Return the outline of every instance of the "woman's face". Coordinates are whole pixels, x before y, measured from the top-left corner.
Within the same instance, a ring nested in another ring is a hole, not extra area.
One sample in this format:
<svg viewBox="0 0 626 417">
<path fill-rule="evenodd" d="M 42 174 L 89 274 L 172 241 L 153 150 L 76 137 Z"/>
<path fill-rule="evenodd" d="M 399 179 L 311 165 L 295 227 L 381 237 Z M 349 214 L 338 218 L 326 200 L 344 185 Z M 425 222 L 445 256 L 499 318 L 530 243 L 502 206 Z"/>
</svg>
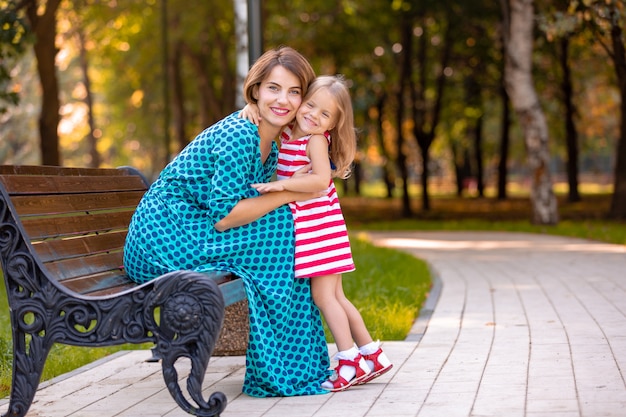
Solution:
<svg viewBox="0 0 626 417">
<path fill-rule="evenodd" d="M 302 101 L 302 87 L 298 78 L 291 72 L 280 65 L 273 68 L 266 79 L 256 88 L 257 102 L 262 122 L 280 128 L 286 125 L 294 119 L 296 112 Z"/>
</svg>

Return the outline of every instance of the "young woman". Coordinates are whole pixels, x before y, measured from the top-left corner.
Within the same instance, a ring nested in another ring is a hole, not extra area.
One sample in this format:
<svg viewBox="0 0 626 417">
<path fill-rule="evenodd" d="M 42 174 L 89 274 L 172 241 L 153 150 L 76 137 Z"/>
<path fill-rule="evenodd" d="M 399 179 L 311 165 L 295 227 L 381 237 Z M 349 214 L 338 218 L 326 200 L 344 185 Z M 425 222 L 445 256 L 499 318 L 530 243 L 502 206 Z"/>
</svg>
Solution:
<svg viewBox="0 0 626 417">
<path fill-rule="evenodd" d="M 331 391 L 342 391 L 353 385 L 367 382 L 391 369 L 392 364 L 380 348 L 380 343 L 373 341 L 359 312 L 344 294 L 341 274 L 355 270 L 347 232 L 332 177 L 347 178 L 356 150 L 356 136 L 354 128 L 352 106 L 348 89 L 341 77 L 321 76 L 314 81 L 296 114 L 296 123 L 282 132 L 277 174 L 278 181 L 252 185 L 263 194 L 290 191 L 309 193 L 324 190 L 323 196 L 308 200 L 290 203 L 295 225 L 296 240 L 295 271 L 296 278 L 311 278 L 311 287 L 315 304 L 320 308 L 333 335 L 339 351 L 336 356 L 339 363 L 332 378 L 323 383 L 322 387 Z M 293 177 L 293 173 L 310 166 L 309 175 Z M 245 110 L 254 112 L 254 106 Z"/>
<path fill-rule="evenodd" d="M 182 269 L 200 271 L 223 270 L 232 271 L 243 279 L 249 303 L 250 331 L 243 393 L 259 397 L 302 395 L 324 393 L 321 384 L 328 376 L 329 359 L 319 312 L 312 301 L 309 281 L 293 279 L 294 245 L 293 219 L 287 203 L 312 197 L 316 195 L 289 191 L 260 195 L 250 184 L 268 181 L 276 170 L 278 150 L 274 140 L 286 124 L 292 121 L 310 83 L 316 75 L 307 60 L 291 48 L 284 47 L 264 53 L 250 69 L 244 84 L 246 101 L 257 105 L 263 120 L 257 126 L 240 118 L 237 111 L 203 131 L 165 168 L 143 197 L 131 221 L 125 247 L 125 267 L 130 277 L 139 282 L 147 281 L 170 271 Z"/>
</svg>

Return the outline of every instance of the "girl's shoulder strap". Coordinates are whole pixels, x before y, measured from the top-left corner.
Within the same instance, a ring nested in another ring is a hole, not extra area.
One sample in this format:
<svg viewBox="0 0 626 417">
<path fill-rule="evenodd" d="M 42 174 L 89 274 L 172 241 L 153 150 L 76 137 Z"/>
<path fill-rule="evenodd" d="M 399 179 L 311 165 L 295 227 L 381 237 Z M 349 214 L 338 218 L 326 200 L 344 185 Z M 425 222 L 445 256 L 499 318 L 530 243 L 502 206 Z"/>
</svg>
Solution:
<svg viewBox="0 0 626 417">
<path fill-rule="evenodd" d="M 280 134 L 280 142 L 282 143 L 291 140 L 292 136 L 292 130 L 294 125 L 293 124 L 289 124 L 283 128 Z"/>
</svg>

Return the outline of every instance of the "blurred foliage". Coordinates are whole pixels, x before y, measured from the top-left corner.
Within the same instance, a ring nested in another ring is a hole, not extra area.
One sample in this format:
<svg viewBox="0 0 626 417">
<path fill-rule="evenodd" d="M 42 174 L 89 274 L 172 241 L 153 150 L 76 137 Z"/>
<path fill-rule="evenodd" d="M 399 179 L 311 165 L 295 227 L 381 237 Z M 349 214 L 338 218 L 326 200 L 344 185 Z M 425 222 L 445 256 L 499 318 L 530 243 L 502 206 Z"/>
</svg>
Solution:
<svg viewBox="0 0 626 417">
<path fill-rule="evenodd" d="M 232 2 L 207 1 L 192 5 L 179 0 L 128 0 L 123 1 L 64 0 L 57 14 L 59 51 L 57 57 L 63 117 L 59 128 L 63 165 L 86 166 L 89 162 L 85 74 L 80 66 L 80 51 L 86 53 L 98 150 L 104 166 L 134 165 L 153 178 L 165 164 L 167 156 L 174 154 L 206 126 L 235 110 L 236 37 Z M 397 154 L 394 93 L 397 87 L 400 54 L 399 21 L 402 12 L 417 16 L 413 36 L 425 46 L 424 67 L 416 66 L 426 78 L 425 96 L 428 101 L 434 96 L 434 76 L 443 70 L 447 74 L 441 120 L 431 152 L 433 181 L 453 176 L 452 146 L 461 152 L 473 153 L 469 128 L 482 116 L 486 182 L 494 183 L 499 154 L 502 106 L 499 95 L 502 61 L 499 29 L 501 16 L 498 3 L 482 0 L 441 2 L 433 0 L 414 2 L 399 0 L 369 2 L 350 0 L 293 0 L 288 9 L 278 0 L 262 1 L 263 39 L 265 50 L 285 43 L 301 51 L 311 62 L 317 73 L 343 73 L 351 84 L 357 125 L 360 133 L 358 161 L 362 163 L 363 182 L 380 179 L 382 166 L 392 163 Z M 565 0 L 538 4 L 534 77 L 549 123 L 555 172 L 560 172 L 566 155 L 559 84 L 561 79 L 554 43 L 566 30 L 571 39 L 575 102 L 578 107 L 577 124 L 581 140 L 581 170 L 610 176 L 619 123 L 619 102 L 614 76 L 601 45 L 572 15 Z M 39 89 L 33 57 L 24 56 L 5 91 L 20 91 L 21 105 L 11 108 L 3 119 L 1 134 L 10 139 L 0 143 L 0 163 L 30 163 L 38 157 L 36 127 Z M 518 125 L 513 123 L 509 167 L 512 175 L 526 175 L 525 152 Z M 421 173 L 421 158 L 408 120 L 405 124 L 408 140 L 404 145 L 412 181 Z M 445 27 L 452 29 L 453 53 L 448 69 L 437 67 Z M 381 100 L 385 103 L 379 116 L 376 106 Z M 164 102 L 166 87 L 171 101 Z"/>
<path fill-rule="evenodd" d="M 19 90 L 10 85 L 11 73 L 13 69 L 26 51 L 30 41 L 27 24 L 24 19 L 16 10 L 16 2 L 13 0 L 0 0 L 0 115 L 6 113 L 9 105 L 16 106 L 19 102 Z"/>
</svg>

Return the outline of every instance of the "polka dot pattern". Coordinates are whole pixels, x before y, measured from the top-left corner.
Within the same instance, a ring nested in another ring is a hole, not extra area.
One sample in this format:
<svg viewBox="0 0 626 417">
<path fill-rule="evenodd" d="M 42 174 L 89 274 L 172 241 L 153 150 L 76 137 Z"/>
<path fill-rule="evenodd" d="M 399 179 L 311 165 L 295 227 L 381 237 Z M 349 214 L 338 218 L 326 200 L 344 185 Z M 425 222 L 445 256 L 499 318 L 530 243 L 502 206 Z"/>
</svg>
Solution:
<svg viewBox="0 0 626 417">
<path fill-rule="evenodd" d="M 290 396 L 327 393 L 320 385 L 329 375 L 329 359 L 319 312 L 312 302 L 309 280 L 294 280 L 294 239 L 293 220 L 288 206 L 280 207 L 252 223 L 223 232 L 215 231 L 214 224 L 228 214 L 240 199 L 259 195 L 249 184 L 269 181 L 276 167 L 278 149 L 275 145 L 265 164 L 261 164 L 256 126 L 238 118 L 236 112 L 202 132 L 167 166 L 142 199 L 131 221 L 125 247 L 125 266 L 130 277 L 138 282 L 145 282 L 169 271 L 184 269 L 199 271 L 224 270 L 232 271 L 244 280 L 249 303 L 250 332 L 243 392 L 256 397 Z"/>
</svg>

